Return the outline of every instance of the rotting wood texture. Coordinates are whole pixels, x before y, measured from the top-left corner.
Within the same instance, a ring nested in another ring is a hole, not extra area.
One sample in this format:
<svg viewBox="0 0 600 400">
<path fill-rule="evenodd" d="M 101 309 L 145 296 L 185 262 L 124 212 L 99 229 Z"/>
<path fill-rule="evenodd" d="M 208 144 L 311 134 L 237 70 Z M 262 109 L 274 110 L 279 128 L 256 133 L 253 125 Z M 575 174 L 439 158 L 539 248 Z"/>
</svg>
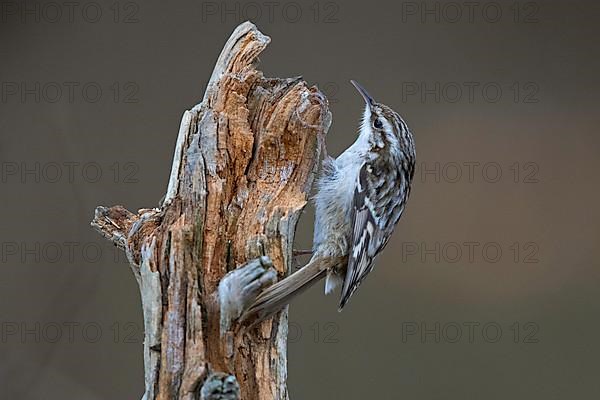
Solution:
<svg viewBox="0 0 600 400">
<path fill-rule="evenodd" d="M 121 206 L 97 207 L 92 226 L 126 252 L 140 289 L 144 318 L 145 400 L 195 399 L 211 397 L 211 387 L 202 387 L 209 376 L 219 377 L 214 390 L 235 394 L 235 378 L 239 385 L 240 398 L 247 400 L 287 399 L 286 379 L 287 309 L 252 329 L 234 325 L 224 336 L 219 334 L 219 310 L 215 292 L 222 277 L 229 271 L 263 255 L 269 256 L 281 279 L 290 269 L 295 228 L 312 184 L 322 141 L 331 120 L 326 98 L 317 88 L 308 86 L 301 78 L 282 79 L 265 77 L 256 67 L 257 57 L 271 40 L 247 21 L 236 28 L 221 52 L 201 103 L 183 114 L 166 195 L 160 207 L 131 213 Z M 219 382 L 229 385 L 227 390 L 219 387 Z"/>
</svg>

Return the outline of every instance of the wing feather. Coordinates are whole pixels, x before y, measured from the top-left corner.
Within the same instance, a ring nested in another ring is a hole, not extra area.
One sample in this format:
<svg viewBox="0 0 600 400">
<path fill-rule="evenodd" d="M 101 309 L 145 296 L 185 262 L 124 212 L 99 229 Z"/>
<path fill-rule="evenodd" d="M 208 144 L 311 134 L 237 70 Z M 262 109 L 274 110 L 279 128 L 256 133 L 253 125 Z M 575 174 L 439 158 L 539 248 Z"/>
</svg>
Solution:
<svg viewBox="0 0 600 400">
<path fill-rule="evenodd" d="M 389 237 L 389 233 L 382 222 L 381 218 L 376 215 L 378 204 L 385 200 L 376 195 L 381 192 L 381 181 L 374 178 L 372 169 L 369 164 L 364 164 L 361 168 L 354 194 L 351 219 L 353 223 L 352 237 L 347 270 L 343 286 L 339 309 L 341 310 L 366 276 L 373 268 L 373 261 L 375 257 L 385 246 Z M 385 181 L 384 185 L 391 183 Z"/>
</svg>

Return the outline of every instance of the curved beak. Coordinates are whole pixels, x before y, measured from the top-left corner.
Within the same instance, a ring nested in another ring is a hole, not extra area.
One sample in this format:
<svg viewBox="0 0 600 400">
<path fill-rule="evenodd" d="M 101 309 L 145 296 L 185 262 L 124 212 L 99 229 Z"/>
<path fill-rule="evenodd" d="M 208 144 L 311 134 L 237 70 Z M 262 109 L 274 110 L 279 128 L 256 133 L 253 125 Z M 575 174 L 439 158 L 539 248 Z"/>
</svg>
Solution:
<svg viewBox="0 0 600 400">
<path fill-rule="evenodd" d="M 375 103 L 374 99 L 371 97 L 364 87 L 363 87 L 357 82 L 353 80 L 351 80 L 352 85 L 356 88 L 363 98 L 366 104 L 370 106 L 370 107 L 374 105 Z"/>
</svg>

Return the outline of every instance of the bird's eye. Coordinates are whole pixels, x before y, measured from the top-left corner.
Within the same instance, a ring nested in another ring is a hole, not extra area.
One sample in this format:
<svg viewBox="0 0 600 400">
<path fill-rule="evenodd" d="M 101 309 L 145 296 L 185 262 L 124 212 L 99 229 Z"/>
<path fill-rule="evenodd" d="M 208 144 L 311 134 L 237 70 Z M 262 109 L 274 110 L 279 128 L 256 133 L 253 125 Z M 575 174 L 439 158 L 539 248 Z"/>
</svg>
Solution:
<svg viewBox="0 0 600 400">
<path fill-rule="evenodd" d="M 381 120 L 378 118 L 374 120 L 373 125 L 376 129 L 381 129 L 383 128 L 383 124 Z"/>
</svg>

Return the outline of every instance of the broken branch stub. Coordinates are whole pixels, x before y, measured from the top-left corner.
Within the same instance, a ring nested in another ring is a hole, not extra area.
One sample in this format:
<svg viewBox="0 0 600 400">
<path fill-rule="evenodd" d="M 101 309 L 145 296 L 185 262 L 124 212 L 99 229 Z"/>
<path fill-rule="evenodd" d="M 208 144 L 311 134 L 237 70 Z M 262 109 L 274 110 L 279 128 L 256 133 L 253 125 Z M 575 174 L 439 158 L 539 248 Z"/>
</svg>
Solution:
<svg viewBox="0 0 600 400">
<path fill-rule="evenodd" d="M 295 228 L 312 183 L 319 154 L 319 147 L 332 119 L 324 95 L 298 78 L 285 79 L 267 78 L 256 68 L 257 56 L 271 40 L 250 23 L 246 22 L 237 27 L 225 45 L 212 74 L 202 102 L 184 113 L 178 134 L 167 192 L 160 208 L 139 210 L 136 215 L 119 206 L 97 208 L 92 225 L 126 252 L 141 291 L 145 331 L 144 356 L 146 389 L 143 399 L 199 399 L 203 382 L 212 373 L 224 373 L 237 378 L 241 399 L 286 399 L 286 357 L 287 311 L 280 312 L 272 319 L 251 330 L 228 323 L 224 336 L 220 332 L 221 321 L 216 293 L 220 281 L 229 271 L 267 255 L 279 277 L 286 275 L 290 269 Z M 272 279 L 264 269 L 259 285 L 267 285 Z M 255 296 L 257 280 L 250 280 L 249 297 Z"/>
</svg>

